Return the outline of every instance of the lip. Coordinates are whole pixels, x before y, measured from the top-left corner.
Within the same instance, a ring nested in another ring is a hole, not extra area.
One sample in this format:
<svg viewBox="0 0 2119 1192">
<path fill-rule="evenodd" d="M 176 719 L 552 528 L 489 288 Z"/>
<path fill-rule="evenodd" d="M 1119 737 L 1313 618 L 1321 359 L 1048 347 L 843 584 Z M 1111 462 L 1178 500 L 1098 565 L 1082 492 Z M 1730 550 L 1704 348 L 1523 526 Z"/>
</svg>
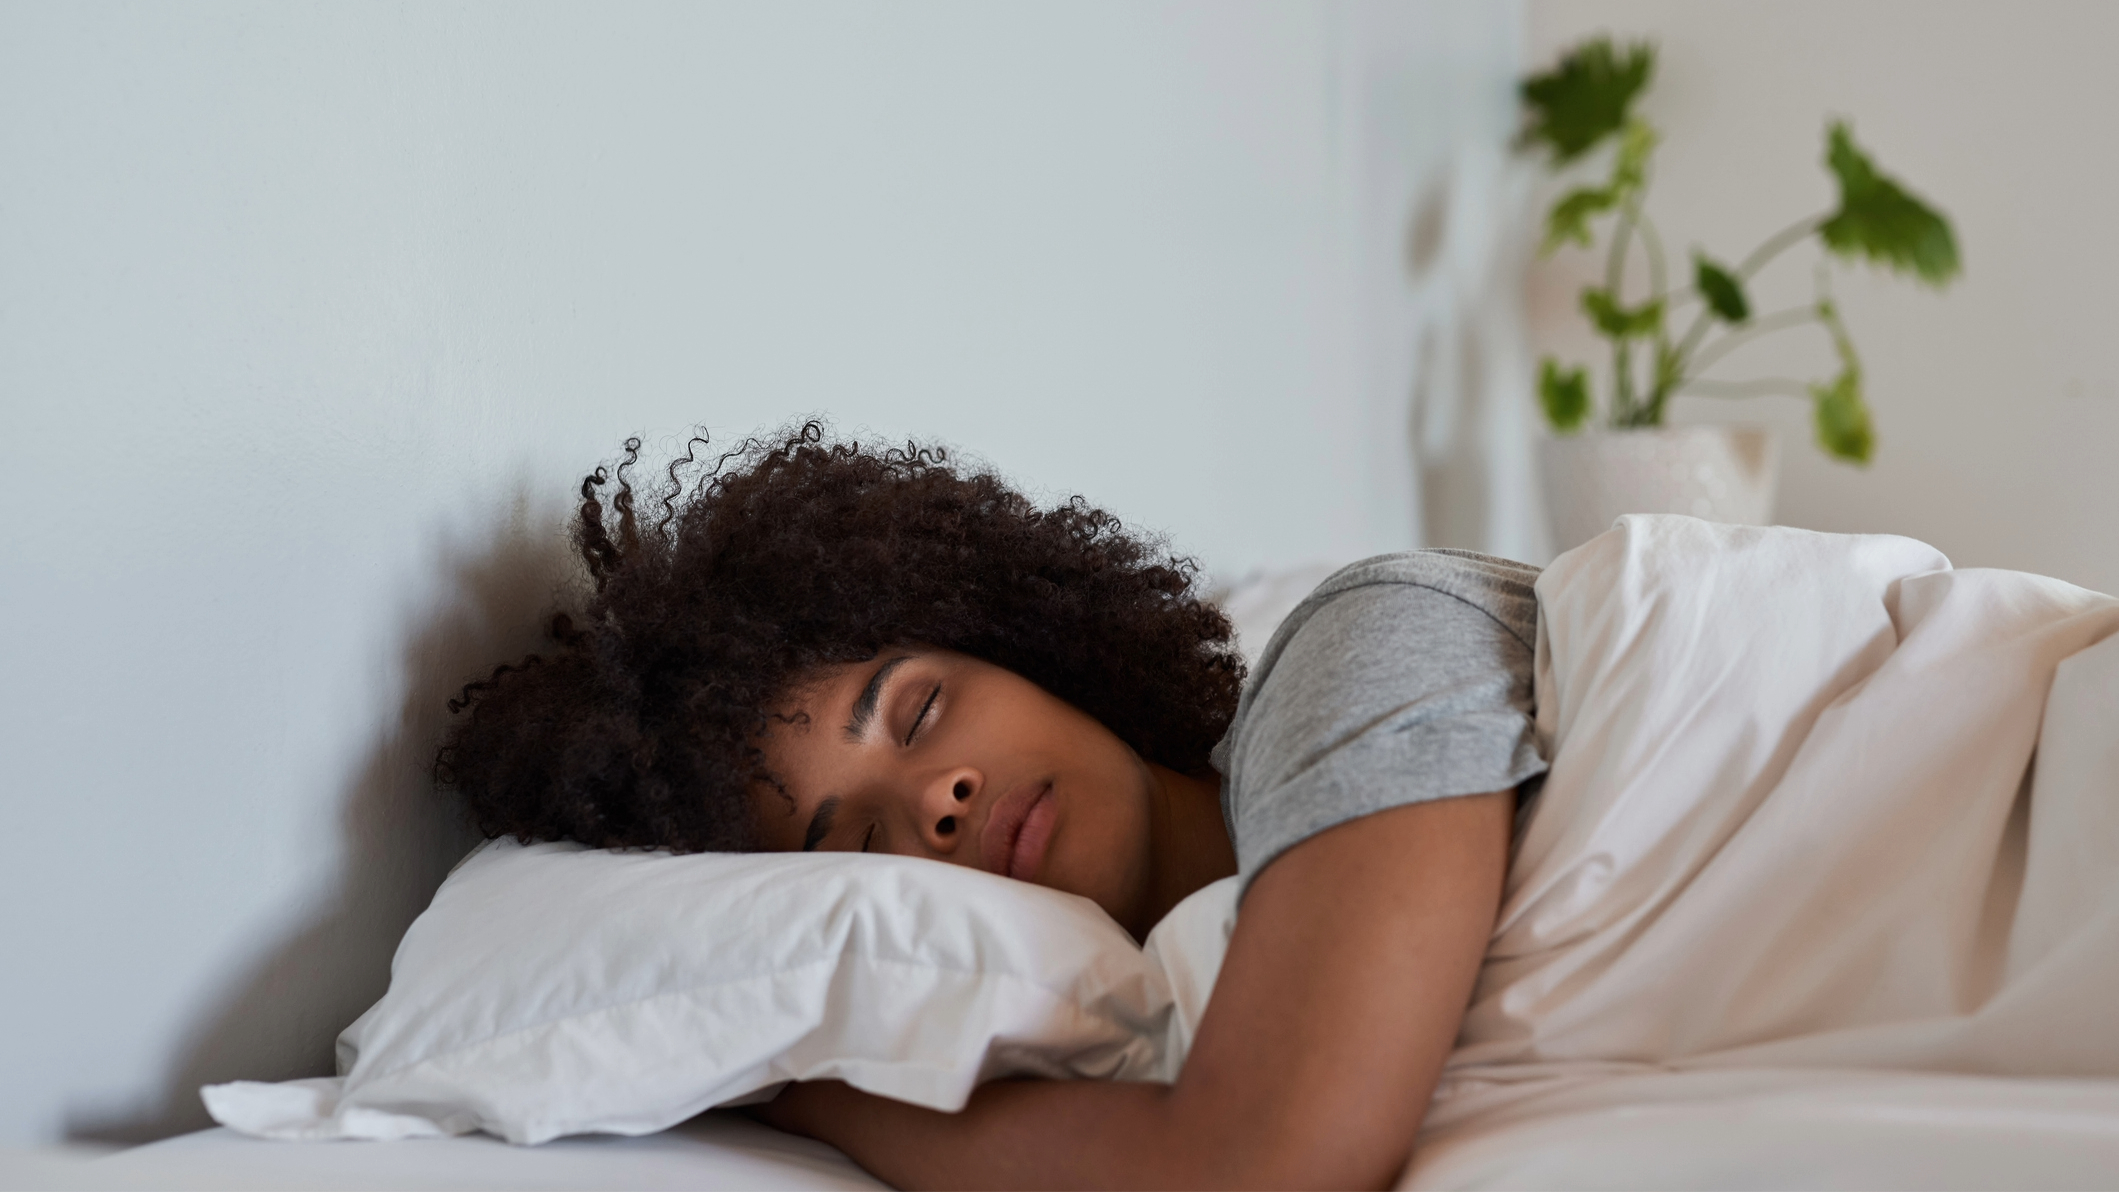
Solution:
<svg viewBox="0 0 2119 1192">
<path fill-rule="evenodd" d="M 1032 880 L 1043 859 L 1050 836 L 1056 806 L 1051 799 L 1052 785 L 1050 781 L 1035 781 L 1022 784 L 1005 793 L 994 805 L 980 834 L 980 857 L 983 867 L 994 873 L 1023 880 Z"/>
</svg>

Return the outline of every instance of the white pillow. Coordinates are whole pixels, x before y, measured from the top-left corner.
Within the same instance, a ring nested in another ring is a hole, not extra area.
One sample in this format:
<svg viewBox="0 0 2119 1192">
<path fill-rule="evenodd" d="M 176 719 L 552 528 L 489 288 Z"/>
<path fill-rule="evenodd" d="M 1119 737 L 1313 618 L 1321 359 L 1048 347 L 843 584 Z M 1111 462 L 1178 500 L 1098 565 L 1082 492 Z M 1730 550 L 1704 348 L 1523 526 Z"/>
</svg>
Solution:
<svg viewBox="0 0 2119 1192">
<path fill-rule="evenodd" d="M 593 851 L 571 844 L 487 843 L 457 867 L 399 945 L 387 995 L 340 1036 L 341 1078 L 270 1084 L 240 1082 L 201 1090 L 215 1120 L 245 1133 L 278 1138 L 404 1138 L 485 1130 L 520 1144 L 581 1132 L 649 1134 L 717 1105 L 765 1098 L 784 1081 L 836 1078 L 875 1094 L 954 1112 L 980 1081 L 1011 1075 L 1158 1080 L 1174 1078 L 1219 965 L 1236 905 L 1234 879 L 1201 890 L 1158 925 L 1144 951 L 1091 900 L 954 865 L 908 858 L 836 854 L 687 855 Z"/>
</svg>

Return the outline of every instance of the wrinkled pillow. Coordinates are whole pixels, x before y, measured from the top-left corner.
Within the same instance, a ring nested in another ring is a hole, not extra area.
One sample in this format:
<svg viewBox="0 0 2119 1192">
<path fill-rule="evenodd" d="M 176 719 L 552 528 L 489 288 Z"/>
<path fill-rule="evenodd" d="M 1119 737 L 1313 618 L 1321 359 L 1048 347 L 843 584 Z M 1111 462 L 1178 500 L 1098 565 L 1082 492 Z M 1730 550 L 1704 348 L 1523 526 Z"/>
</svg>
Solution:
<svg viewBox="0 0 2119 1192">
<path fill-rule="evenodd" d="M 521 1144 L 582 1132 L 650 1134 L 714 1106 L 763 1099 L 788 1080 L 839 1078 L 865 1091 L 947 1112 L 960 1109 L 977 1083 L 1004 1076 L 1172 1080 L 1219 968 L 1235 911 L 1233 879 L 1204 889 L 1169 914 L 1141 948 L 1091 900 L 958 866 L 910 858 L 846 854 L 671 855 L 495 841 L 481 847 L 454 871 L 399 945 L 387 994 L 339 1038 L 340 1077 L 275 1084 L 240 1082 L 201 1090 L 215 1120 L 244 1133 L 277 1138 L 406 1138 L 483 1130 Z"/>
</svg>

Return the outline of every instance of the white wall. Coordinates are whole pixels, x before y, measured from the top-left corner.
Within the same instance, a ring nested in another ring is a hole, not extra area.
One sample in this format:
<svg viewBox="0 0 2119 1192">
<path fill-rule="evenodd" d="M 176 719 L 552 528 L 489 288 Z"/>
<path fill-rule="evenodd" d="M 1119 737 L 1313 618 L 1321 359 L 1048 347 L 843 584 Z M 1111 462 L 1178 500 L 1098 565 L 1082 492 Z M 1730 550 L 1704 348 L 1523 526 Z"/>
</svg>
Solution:
<svg viewBox="0 0 2119 1192">
<path fill-rule="evenodd" d="M 422 774 L 453 685 L 530 643 L 525 631 L 562 580 L 559 524 L 572 483 L 632 431 L 670 441 L 695 422 L 727 435 L 812 410 L 889 435 L 943 435 L 1051 494 L 1078 491 L 1176 539 L 1218 573 L 1412 545 L 1422 534 L 1407 407 L 1424 321 L 1464 325 L 1505 234 L 1431 214 L 1426 256 L 1404 257 L 1413 196 L 1449 192 L 1460 214 L 1502 210 L 1500 154 L 1520 33 L 1512 4 L 1043 2 L 1039 4 L 369 5 L 12 3 L 0 9 L 0 451 L 12 497 L 0 574 L 0 742 L 7 830 L 0 854 L 1 1141 L 148 1137 L 198 1124 L 197 1083 L 324 1071 L 333 1034 L 380 992 L 395 939 L 464 842 Z M 1466 532 L 1508 546 L 1505 509 Z"/>
<path fill-rule="evenodd" d="M 1645 110 L 1666 134 L 1649 203 L 1675 253 L 1696 242 L 1731 261 L 1779 227 L 1835 201 L 1821 158 L 1826 117 L 1844 114 L 1882 166 L 1951 214 L 1963 253 L 1965 276 L 1941 295 L 1860 269 L 1839 281 L 1841 304 L 1862 352 L 1880 441 L 1875 464 L 1865 471 L 1830 463 L 1811 447 L 1806 408 L 1790 399 L 1681 400 L 1677 420 L 1750 420 L 1785 427 L 1781 520 L 1819 530 L 1905 532 L 1938 545 L 1958 564 L 2039 571 L 2105 591 L 2119 591 L 2119 370 L 2113 329 L 2119 322 L 2119 223 L 2110 213 L 2119 175 L 2111 128 L 2119 83 L 2107 60 L 2119 36 L 2119 6 L 2094 3 L 1983 3 L 1954 0 L 1785 0 L 1772 4 L 1687 0 L 1532 0 L 1527 61 L 1541 67 L 1574 40 L 1600 29 L 1659 41 L 1662 64 Z M 1584 262 L 1557 260 L 1532 272 L 1531 315 L 1538 340 L 1579 353 L 1583 347 L 1572 303 Z M 1760 373 L 1822 378 L 1832 370 L 1821 336 L 1799 331 L 1729 358 Z M 1769 273 L 1763 308 L 1802 301 L 1809 290 L 1809 256 Z"/>
</svg>

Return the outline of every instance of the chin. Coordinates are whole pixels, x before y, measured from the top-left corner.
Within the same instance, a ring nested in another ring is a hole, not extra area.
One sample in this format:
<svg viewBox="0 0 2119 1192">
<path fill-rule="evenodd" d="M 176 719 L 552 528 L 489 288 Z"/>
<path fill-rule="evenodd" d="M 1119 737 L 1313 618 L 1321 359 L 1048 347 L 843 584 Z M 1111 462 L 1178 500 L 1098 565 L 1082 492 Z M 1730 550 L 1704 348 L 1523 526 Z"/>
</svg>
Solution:
<svg viewBox="0 0 2119 1192">
<path fill-rule="evenodd" d="M 1037 877 L 1038 884 L 1091 899 L 1128 930 L 1145 897 L 1148 853 L 1146 845 L 1147 827 L 1144 820 L 1108 837 L 1085 841 L 1081 835 L 1066 840 L 1064 819 L 1054 839 L 1054 850 L 1047 855 L 1045 870 Z"/>
</svg>

